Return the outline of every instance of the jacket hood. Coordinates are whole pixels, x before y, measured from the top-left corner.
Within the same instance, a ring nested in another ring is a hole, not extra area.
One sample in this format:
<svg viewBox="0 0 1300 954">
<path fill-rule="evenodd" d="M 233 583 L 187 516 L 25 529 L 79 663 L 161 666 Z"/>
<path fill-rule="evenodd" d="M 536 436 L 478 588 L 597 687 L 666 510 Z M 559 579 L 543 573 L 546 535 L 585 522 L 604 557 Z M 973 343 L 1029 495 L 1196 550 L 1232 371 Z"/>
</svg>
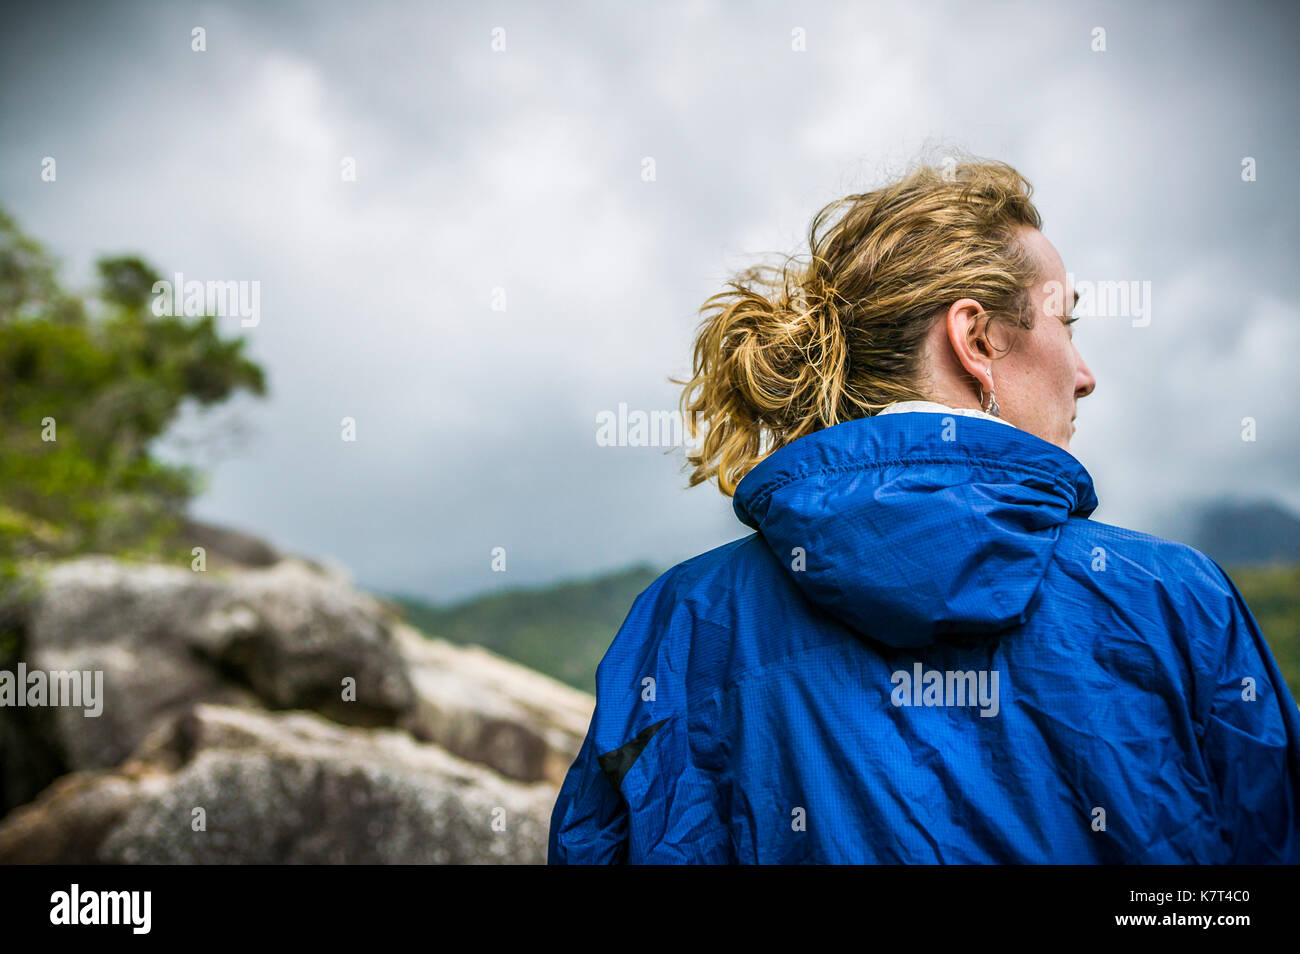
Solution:
<svg viewBox="0 0 1300 954">
<path fill-rule="evenodd" d="M 864 636 L 897 647 L 920 648 L 946 633 L 992 633 L 1026 622 L 1032 613 L 1063 525 L 1070 516 L 1087 517 L 1099 506 L 1089 473 L 1071 453 L 1006 423 L 944 413 L 906 412 L 855 419 L 805 436 L 772 453 L 740 480 L 732 505 L 741 522 L 758 531 L 808 599 Z"/>
</svg>

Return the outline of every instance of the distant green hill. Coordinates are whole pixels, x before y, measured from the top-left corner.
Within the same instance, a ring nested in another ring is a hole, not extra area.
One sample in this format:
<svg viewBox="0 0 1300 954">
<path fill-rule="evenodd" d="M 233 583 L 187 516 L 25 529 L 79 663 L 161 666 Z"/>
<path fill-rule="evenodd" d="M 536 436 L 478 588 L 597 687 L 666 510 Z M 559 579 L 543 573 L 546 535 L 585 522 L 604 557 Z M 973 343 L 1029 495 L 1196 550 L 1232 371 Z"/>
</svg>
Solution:
<svg viewBox="0 0 1300 954">
<path fill-rule="evenodd" d="M 464 644 L 479 644 L 583 690 L 594 693 L 595 669 L 637 597 L 660 573 L 648 565 L 640 565 L 611 575 L 535 589 L 509 591 L 443 608 L 434 607 L 413 598 L 385 597 L 399 606 L 410 623 L 425 632 Z M 1227 570 L 1258 620 L 1294 696 L 1300 700 L 1300 564 L 1273 567 L 1241 567 Z"/>
<path fill-rule="evenodd" d="M 1237 586 L 1257 620 L 1294 697 L 1300 702 L 1300 563 L 1267 567 L 1225 567 L 1226 572 Z"/>
<path fill-rule="evenodd" d="M 409 597 L 385 597 L 400 608 L 408 621 L 419 630 L 459 643 L 481 645 L 594 695 L 596 668 L 635 600 L 661 573 L 648 565 L 644 564 L 589 580 L 566 582 L 543 588 L 511 590 L 446 607 L 437 607 Z"/>
</svg>

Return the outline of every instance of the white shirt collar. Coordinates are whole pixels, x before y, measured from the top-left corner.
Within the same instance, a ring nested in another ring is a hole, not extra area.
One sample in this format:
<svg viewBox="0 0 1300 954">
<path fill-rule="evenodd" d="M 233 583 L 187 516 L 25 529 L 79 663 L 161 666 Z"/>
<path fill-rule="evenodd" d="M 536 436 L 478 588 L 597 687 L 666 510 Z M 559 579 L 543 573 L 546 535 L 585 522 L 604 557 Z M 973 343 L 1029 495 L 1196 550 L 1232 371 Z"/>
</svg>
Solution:
<svg viewBox="0 0 1300 954">
<path fill-rule="evenodd" d="M 877 414 L 897 413 L 918 411 L 922 412 L 955 414 L 965 416 L 980 417 L 1015 427 L 1010 422 L 980 410 L 964 408 L 952 408 L 936 402 L 926 401 L 902 401 L 893 403 L 880 410 Z"/>
</svg>

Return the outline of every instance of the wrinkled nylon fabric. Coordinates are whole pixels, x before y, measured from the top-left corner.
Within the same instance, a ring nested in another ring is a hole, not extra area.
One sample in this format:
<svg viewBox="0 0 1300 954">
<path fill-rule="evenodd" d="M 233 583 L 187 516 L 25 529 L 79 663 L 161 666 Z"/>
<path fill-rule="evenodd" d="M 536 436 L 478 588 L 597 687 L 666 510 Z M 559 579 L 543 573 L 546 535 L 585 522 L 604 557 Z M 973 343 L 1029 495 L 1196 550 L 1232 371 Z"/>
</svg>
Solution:
<svg viewBox="0 0 1300 954">
<path fill-rule="evenodd" d="M 669 569 L 637 597 L 597 670 L 597 701 L 587 736 L 554 804 L 549 835 L 549 863 L 1300 863 L 1300 714 L 1253 616 L 1219 565 L 1193 548 L 1088 519 L 1098 504 L 1090 475 L 1073 455 L 1025 432 L 980 418 L 914 411 L 846 422 L 801 438 L 770 455 L 740 481 L 734 511 L 755 532 Z M 940 673 L 937 693 L 906 690 L 898 674 Z M 950 674 L 985 674 L 985 695 L 946 691 L 966 678 Z M 601 755 L 619 752 L 620 785 L 601 770 Z M 632 761 L 623 747 L 659 723 Z"/>
</svg>

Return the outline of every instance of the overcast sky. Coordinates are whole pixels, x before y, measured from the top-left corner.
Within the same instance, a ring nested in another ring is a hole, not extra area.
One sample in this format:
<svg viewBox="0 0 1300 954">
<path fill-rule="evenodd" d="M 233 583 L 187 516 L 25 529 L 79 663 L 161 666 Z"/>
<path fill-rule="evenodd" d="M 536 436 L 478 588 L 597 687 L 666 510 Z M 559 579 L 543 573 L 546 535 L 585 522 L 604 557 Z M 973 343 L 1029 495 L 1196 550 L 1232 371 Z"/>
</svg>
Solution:
<svg viewBox="0 0 1300 954">
<path fill-rule="evenodd" d="M 196 516 L 257 532 L 283 548 L 339 561 L 364 585 L 440 600 L 616 569 L 642 559 L 664 567 L 747 533 L 714 486 L 687 489 L 681 449 L 598 446 L 600 411 L 674 409 L 701 303 L 760 253 L 805 251 L 809 219 L 827 200 L 873 187 L 935 141 L 1011 162 L 1033 183 L 1045 230 L 1077 280 L 1150 282 L 1150 319 L 1093 315 L 1075 325 L 1076 339 L 1099 384 L 1081 405 L 1073 451 L 1093 475 L 1101 502 L 1095 520 L 1170 534 L 1191 502 L 1219 494 L 1272 498 L 1300 510 L 1300 321 L 1293 292 L 1298 255 L 1297 16 L 1289 4 L 687 3 L 46 3 L 7 5 L 0 33 L 0 203 L 61 259 L 69 282 L 88 284 L 97 254 L 138 251 L 167 276 L 261 283 L 259 324 L 221 319 L 268 370 L 271 395 L 218 413 L 248 432 L 193 459 L 210 467 Z M 492 572 L 492 548 L 505 547 L 506 573 Z M 41 181 L 44 157 L 56 159 L 56 181 Z M 356 441 L 342 440 L 342 418 L 356 419 Z M 1256 441 L 1242 440 L 1244 417 L 1255 419 Z M 356 181 L 343 181 L 343 158 L 355 159 Z M 204 29 L 205 51 L 192 50 L 194 28 Z M 1254 158 L 1255 181 L 1243 181 L 1244 158 Z"/>
</svg>

